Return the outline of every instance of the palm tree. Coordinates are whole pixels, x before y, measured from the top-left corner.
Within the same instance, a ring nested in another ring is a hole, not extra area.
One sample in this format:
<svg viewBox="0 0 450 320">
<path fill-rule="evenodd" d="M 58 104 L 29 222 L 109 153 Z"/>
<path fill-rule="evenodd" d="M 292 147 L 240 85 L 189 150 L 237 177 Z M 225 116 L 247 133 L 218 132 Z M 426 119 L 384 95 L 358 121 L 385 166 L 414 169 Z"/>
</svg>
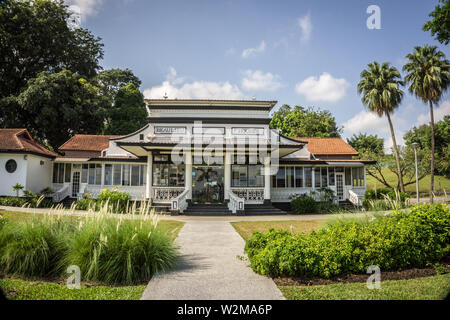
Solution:
<svg viewBox="0 0 450 320">
<path fill-rule="evenodd" d="M 377 62 L 368 64 L 368 69 L 363 70 L 360 76 L 361 80 L 358 85 L 358 92 L 362 97 L 363 104 L 368 107 L 370 111 L 381 117 L 385 114 L 388 120 L 393 142 L 393 149 L 396 162 L 400 191 L 404 192 L 403 178 L 401 172 L 398 147 L 391 118 L 391 115 L 401 102 L 403 97 L 403 92 L 399 87 L 405 84 L 401 79 L 400 74 L 396 68 L 385 62 L 381 65 Z"/>
<path fill-rule="evenodd" d="M 423 47 L 414 47 L 414 52 L 406 56 L 407 61 L 402 70 L 408 73 L 405 78 L 406 82 L 410 84 L 409 91 L 426 104 L 428 103 L 430 108 L 431 144 L 431 166 L 430 189 L 430 202 L 433 203 L 434 191 L 435 150 L 435 134 L 434 121 L 433 104 L 438 104 L 443 94 L 449 86 L 450 78 L 450 62 L 445 59 L 445 54 L 437 50 L 437 46 L 432 46 L 424 45 Z"/>
</svg>

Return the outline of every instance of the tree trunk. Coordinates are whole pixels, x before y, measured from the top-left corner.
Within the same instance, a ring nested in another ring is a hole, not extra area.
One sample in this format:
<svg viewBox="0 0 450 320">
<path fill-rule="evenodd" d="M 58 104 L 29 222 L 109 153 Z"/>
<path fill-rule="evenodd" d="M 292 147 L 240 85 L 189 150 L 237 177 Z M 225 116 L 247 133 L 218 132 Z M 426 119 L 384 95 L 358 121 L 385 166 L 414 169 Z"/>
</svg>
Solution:
<svg viewBox="0 0 450 320">
<path fill-rule="evenodd" d="M 405 192 L 404 186 L 403 183 L 403 178 L 401 170 L 400 163 L 398 147 L 395 136 L 394 130 L 391 119 L 389 113 L 386 113 L 388 120 L 391 132 L 393 143 L 394 154 L 396 162 L 397 170 L 397 174 L 399 182 L 400 192 Z"/>
<path fill-rule="evenodd" d="M 434 179 L 435 159 L 435 134 L 434 121 L 433 104 L 431 100 L 429 101 L 430 109 L 430 114 L 431 122 L 430 120 L 431 132 L 431 164 L 430 183 L 430 203 L 434 203 Z"/>
</svg>

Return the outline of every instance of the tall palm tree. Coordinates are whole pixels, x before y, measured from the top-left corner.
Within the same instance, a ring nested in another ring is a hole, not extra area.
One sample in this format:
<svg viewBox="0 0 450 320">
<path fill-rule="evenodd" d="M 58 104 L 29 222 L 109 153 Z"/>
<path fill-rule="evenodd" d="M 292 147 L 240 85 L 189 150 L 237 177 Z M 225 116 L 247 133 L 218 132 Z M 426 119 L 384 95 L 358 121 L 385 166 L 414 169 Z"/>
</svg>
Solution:
<svg viewBox="0 0 450 320">
<path fill-rule="evenodd" d="M 377 62 L 368 64 L 368 68 L 362 71 L 360 76 L 361 80 L 358 85 L 358 92 L 362 97 L 363 104 L 368 107 L 370 111 L 381 117 L 385 114 L 388 120 L 393 142 L 393 149 L 396 162 L 400 191 L 404 192 L 403 178 L 401 171 L 398 147 L 391 118 L 391 115 L 400 104 L 403 97 L 403 92 L 399 87 L 405 84 L 401 79 L 400 74 L 396 68 L 385 62 L 381 65 Z"/>
<path fill-rule="evenodd" d="M 414 47 L 414 52 L 405 56 L 408 62 L 404 65 L 403 70 L 408 73 L 405 78 L 406 82 L 409 83 L 409 91 L 426 104 L 428 103 L 430 108 L 431 144 L 431 162 L 430 197 L 430 202 L 433 202 L 434 190 L 435 151 L 435 134 L 434 121 L 433 104 L 438 104 L 443 94 L 449 86 L 450 78 L 450 65 L 449 61 L 445 59 L 445 54 L 437 50 L 437 46 L 432 46 L 424 45 L 423 47 Z"/>
</svg>

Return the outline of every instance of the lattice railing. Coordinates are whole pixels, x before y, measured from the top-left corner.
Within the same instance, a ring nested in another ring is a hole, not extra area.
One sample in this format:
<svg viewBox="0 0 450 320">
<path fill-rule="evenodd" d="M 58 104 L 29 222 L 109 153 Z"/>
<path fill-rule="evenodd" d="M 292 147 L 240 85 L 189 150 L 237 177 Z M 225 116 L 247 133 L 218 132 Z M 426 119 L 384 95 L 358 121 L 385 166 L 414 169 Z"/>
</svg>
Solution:
<svg viewBox="0 0 450 320">
<path fill-rule="evenodd" d="M 185 189 L 183 187 L 179 188 L 159 187 L 153 187 L 153 198 L 152 196 L 153 201 L 160 202 L 169 202 L 177 197 L 182 193 L 183 193 Z"/>
<path fill-rule="evenodd" d="M 232 188 L 231 191 L 235 193 L 239 198 L 243 198 L 246 201 L 264 201 L 264 188 Z"/>
</svg>

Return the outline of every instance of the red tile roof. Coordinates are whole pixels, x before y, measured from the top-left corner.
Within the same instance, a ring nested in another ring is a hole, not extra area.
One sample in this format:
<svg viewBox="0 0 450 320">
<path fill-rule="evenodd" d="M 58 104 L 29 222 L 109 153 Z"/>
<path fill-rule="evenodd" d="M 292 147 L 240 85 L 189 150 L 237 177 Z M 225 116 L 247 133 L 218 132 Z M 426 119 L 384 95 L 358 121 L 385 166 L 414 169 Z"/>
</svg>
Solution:
<svg viewBox="0 0 450 320">
<path fill-rule="evenodd" d="M 49 157 L 56 157 L 59 155 L 54 152 L 49 150 L 40 144 L 34 141 L 27 129 L 0 129 L 0 152 L 19 152 L 36 154 Z"/>
<path fill-rule="evenodd" d="M 298 138 L 293 138 L 299 141 L 304 141 L 308 142 L 308 151 L 315 155 L 350 155 L 355 156 L 359 153 L 354 149 L 346 142 L 340 138 L 312 138 L 300 137 Z"/>
<path fill-rule="evenodd" d="M 59 148 L 60 151 L 103 151 L 109 147 L 109 140 L 112 138 L 116 138 L 121 136 L 113 135 L 83 135 L 79 134 L 74 136 L 60 147 Z"/>
</svg>

